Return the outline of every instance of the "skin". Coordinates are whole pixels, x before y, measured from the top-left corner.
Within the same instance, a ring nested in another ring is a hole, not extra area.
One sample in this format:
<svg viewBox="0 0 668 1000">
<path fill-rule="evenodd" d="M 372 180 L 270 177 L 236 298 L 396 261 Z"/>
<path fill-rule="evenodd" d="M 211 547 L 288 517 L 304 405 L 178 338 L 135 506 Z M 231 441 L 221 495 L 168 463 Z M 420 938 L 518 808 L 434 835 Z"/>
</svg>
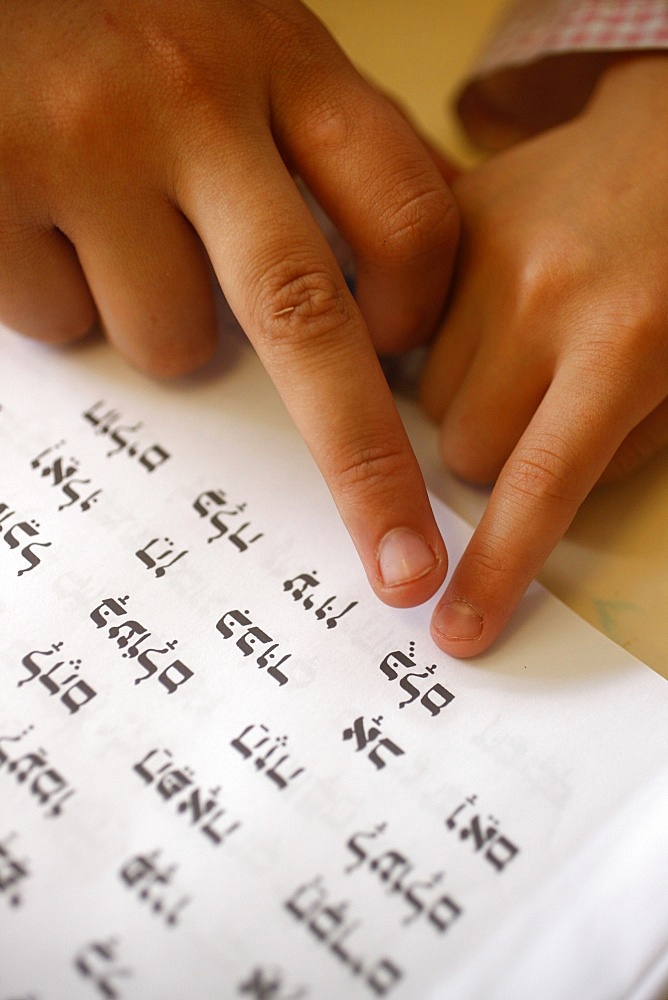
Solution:
<svg viewBox="0 0 668 1000">
<path fill-rule="evenodd" d="M 209 266 L 275 383 L 324 476 L 378 597 L 401 608 L 423 602 L 437 591 L 446 576 L 447 556 L 418 467 L 375 354 L 414 346 L 434 328 L 443 308 L 458 232 L 458 218 L 450 191 L 432 158 L 399 111 L 359 76 L 315 17 L 296 0 L 106 0 L 15 0 L 0 5 L 0 319 L 18 332 L 58 345 L 76 339 L 99 323 L 110 341 L 138 368 L 158 376 L 175 376 L 197 367 L 213 354 L 216 335 Z M 294 173 L 302 177 L 354 249 L 359 277 L 356 302 L 294 182 Z"/>
<path fill-rule="evenodd" d="M 396 607 L 411 606 L 430 598 L 444 581 L 448 559 L 417 467 L 375 354 L 409 348 L 431 332 L 442 313 L 458 231 L 457 213 L 444 178 L 399 111 L 359 77 L 319 23 L 297 0 L 107 0 L 19 0 L 0 6 L 0 319 L 18 331 L 56 345 L 78 338 L 97 323 L 133 365 L 158 376 L 179 375 L 207 361 L 215 345 L 210 265 L 323 472 L 378 597 Z M 476 482 L 496 482 L 486 512 L 433 618 L 432 633 L 439 647 L 458 657 L 481 653 L 497 638 L 531 580 L 598 479 L 628 470 L 668 441 L 667 232 L 668 148 L 662 128 L 668 103 L 667 57 L 651 55 L 612 62 L 584 110 L 569 122 L 500 154 L 453 184 L 464 224 L 462 248 L 448 309 L 424 376 L 422 391 L 427 412 L 441 422 L 443 459 L 458 475 Z M 301 175 L 354 249 L 359 276 L 355 302 L 292 180 Z"/>
<path fill-rule="evenodd" d="M 462 218 L 462 250 L 447 316 L 437 336 L 422 381 L 422 399 L 429 414 L 440 423 L 443 461 L 459 476 L 474 483 L 495 483 L 483 517 L 431 621 L 433 638 L 445 652 L 466 657 L 482 652 L 498 637 L 532 578 L 568 527 L 585 497 L 598 481 L 618 478 L 668 444 L 668 147 L 665 122 L 668 105 L 668 55 L 648 54 L 614 61 L 606 69 L 585 109 L 571 121 L 516 144 L 453 183 Z"/>
</svg>

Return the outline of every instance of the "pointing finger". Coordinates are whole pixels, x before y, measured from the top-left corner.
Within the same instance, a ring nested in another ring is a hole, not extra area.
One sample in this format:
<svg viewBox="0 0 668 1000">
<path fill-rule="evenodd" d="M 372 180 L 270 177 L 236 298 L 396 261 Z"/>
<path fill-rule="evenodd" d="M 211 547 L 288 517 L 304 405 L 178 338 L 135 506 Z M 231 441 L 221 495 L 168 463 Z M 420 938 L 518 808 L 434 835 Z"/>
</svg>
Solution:
<svg viewBox="0 0 668 1000">
<path fill-rule="evenodd" d="M 403 608 L 427 600 L 443 582 L 447 565 L 445 548 L 433 516 L 422 477 L 375 354 L 366 327 L 329 248 L 268 136 L 264 143 L 254 136 L 245 163 L 241 157 L 231 164 L 223 149 L 211 155 L 187 188 L 181 189 L 179 201 L 203 239 L 229 302 L 256 349 L 321 470 L 360 555 L 372 587 L 384 602 Z"/>
<path fill-rule="evenodd" d="M 532 579 L 570 524 L 578 508 L 607 465 L 624 436 L 629 401 L 611 392 L 609 386 L 584 387 L 582 373 L 573 367 L 571 371 L 561 370 L 500 474 L 480 522 L 432 618 L 432 635 L 439 647 L 455 656 L 472 656 L 485 650 L 499 635 Z M 652 405 L 651 399 L 635 402 L 638 421 Z"/>
</svg>

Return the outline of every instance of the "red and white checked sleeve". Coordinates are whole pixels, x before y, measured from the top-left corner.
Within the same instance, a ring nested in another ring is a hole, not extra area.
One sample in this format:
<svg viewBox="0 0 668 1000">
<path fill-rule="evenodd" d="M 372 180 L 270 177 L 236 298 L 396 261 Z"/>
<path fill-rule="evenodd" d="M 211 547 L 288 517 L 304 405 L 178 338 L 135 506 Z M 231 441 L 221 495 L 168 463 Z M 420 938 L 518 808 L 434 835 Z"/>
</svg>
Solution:
<svg viewBox="0 0 668 1000">
<path fill-rule="evenodd" d="M 511 6 L 477 64 L 476 73 L 486 74 L 497 69 L 525 63 L 550 55 L 567 52 L 667 48 L 668 44 L 668 0 L 518 0 Z"/>
<path fill-rule="evenodd" d="M 458 106 L 464 125 L 485 145 L 499 147 L 569 117 L 584 103 L 600 71 L 615 54 L 628 51 L 668 49 L 668 0 L 515 0 L 506 12 L 473 68 L 471 79 L 463 90 Z M 563 96 L 563 109 L 559 101 L 560 90 Z M 545 111 L 541 117 L 541 102 Z"/>
</svg>

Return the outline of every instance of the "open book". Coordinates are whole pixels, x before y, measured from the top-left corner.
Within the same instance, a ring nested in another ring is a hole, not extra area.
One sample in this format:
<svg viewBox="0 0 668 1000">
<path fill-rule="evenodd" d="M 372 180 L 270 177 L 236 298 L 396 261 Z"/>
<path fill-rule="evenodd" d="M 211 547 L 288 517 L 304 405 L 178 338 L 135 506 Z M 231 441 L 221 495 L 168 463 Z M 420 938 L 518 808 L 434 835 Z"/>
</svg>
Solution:
<svg viewBox="0 0 668 1000">
<path fill-rule="evenodd" d="M 135 373 L 100 340 L 59 353 L 0 329 L 0 1000 L 342 1000 L 536 1000 L 612 1000 L 660 997 L 668 981 L 668 684 L 533 585 L 502 641 L 479 661 L 459 662 L 436 650 L 429 637 L 430 606 L 400 612 L 381 605 L 371 592 L 323 483 L 249 346 L 230 327 L 222 356 L 209 372 L 174 384 L 154 383 Z M 454 565 L 470 530 L 441 504 L 435 507 Z"/>
</svg>

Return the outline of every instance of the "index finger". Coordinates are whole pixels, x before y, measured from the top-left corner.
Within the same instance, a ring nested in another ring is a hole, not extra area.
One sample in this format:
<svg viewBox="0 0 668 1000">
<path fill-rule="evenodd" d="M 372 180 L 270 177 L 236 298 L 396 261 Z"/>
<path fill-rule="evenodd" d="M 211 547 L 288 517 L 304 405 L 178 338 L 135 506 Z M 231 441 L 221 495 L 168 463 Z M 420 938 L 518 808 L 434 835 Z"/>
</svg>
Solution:
<svg viewBox="0 0 668 1000">
<path fill-rule="evenodd" d="M 448 560 L 419 469 L 359 311 L 331 252 L 268 134 L 261 139 L 255 135 L 246 154 L 228 158 L 223 149 L 201 155 L 178 199 L 202 238 L 229 303 L 257 351 L 319 467 L 360 556 L 373 590 L 386 603 L 399 607 L 413 606 L 429 598 L 444 581 Z"/>
<path fill-rule="evenodd" d="M 630 400 L 601 377 L 590 387 L 585 372 L 565 366 L 557 375 L 532 420 L 501 471 L 481 519 L 432 617 L 432 635 L 440 649 L 462 658 L 484 652 L 500 634 L 538 570 L 567 529 L 585 497 L 598 480 L 626 433 L 654 407 L 650 396 Z"/>
</svg>

